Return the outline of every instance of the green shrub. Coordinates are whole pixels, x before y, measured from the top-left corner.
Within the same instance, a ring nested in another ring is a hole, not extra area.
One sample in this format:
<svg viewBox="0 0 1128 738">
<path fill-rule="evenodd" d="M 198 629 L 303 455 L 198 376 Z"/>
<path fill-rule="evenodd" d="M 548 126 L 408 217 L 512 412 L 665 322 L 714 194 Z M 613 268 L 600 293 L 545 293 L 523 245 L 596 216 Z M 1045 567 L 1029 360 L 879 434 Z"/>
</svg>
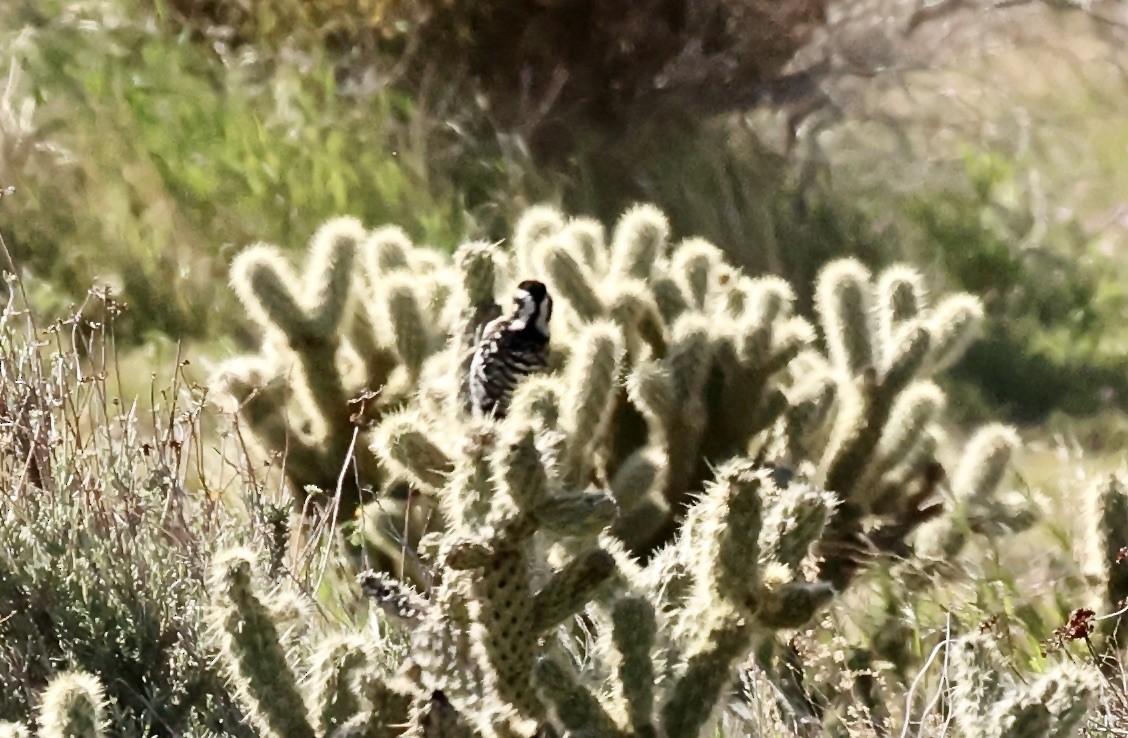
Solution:
<svg viewBox="0 0 1128 738">
<path fill-rule="evenodd" d="M 102 679 L 108 704 L 106 715 L 117 735 L 250 735 L 213 659 L 205 616 L 205 566 L 215 546 L 230 539 L 231 524 L 221 503 L 187 487 L 199 471 L 195 460 L 206 419 L 200 419 L 198 398 L 180 381 L 170 388 L 149 419 L 114 398 L 113 363 L 104 352 L 104 334 L 96 329 L 88 341 L 61 322 L 35 334 L 18 312 L 8 312 L 0 322 L 0 418 L 2 504 L 0 516 L 0 611 L 0 719 L 27 721 L 39 702 L 41 689 L 64 670 L 80 670 Z M 41 724 L 42 735 L 69 735 L 58 716 L 55 729 Z"/>
<path fill-rule="evenodd" d="M 1117 268 L 1100 254 L 1075 218 L 1036 212 L 1029 200 L 1033 196 L 1013 163 L 991 154 L 968 154 L 966 166 L 971 188 L 922 192 L 907 199 L 903 209 L 912 227 L 918 229 L 914 244 L 924 260 L 937 266 L 957 285 L 983 296 L 990 322 L 983 340 L 970 351 L 955 375 L 978 386 L 987 399 L 1018 420 L 1041 420 L 1055 408 L 1074 413 L 1092 413 L 1112 400 L 1122 406 L 1128 398 L 1128 358 L 1123 349 L 1122 316 L 1128 296 L 1120 286 Z"/>
</svg>

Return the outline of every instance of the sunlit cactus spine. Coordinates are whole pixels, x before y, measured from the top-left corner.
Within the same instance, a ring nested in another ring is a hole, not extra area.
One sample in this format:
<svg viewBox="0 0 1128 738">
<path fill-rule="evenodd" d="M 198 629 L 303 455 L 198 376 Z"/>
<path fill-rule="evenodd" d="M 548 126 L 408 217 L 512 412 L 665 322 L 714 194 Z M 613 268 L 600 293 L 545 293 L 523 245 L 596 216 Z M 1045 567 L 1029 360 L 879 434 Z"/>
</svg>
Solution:
<svg viewBox="0 0 1128 738">
<path fill-rule="evenodd" d="M 315 734 L 298 681 L 286 658 L 273 615 L 256 590 L 252 577 L 254 558 L 249 550 L 234 549 L 219 557 L 212 567 L 211 584 L 215 599 L 215 626 L 220 637 L 223 655 L 236 691 L 256 726 L 263 734 L 277 737 L 314 738 Z"/>
<path fill-rule="evenodd" d="M 876 317 L 870 271 L 855 260 L 841 260 L 827 265 L 820 273 L 816 287 L 816 307 L 826 331 L 825 338 L 830 358 L 835 365 L 853 373 L 877 364 L 877 352 L 873 344 Z"/>
<path fill-rule="evenodd" d="M 0 723 L 0 738 L 31 738 L 31 734 L 27 727 L 18 723 Z"/>
<path fill-rule="evenodd" d="M 798 627 L 809 620 L 834 593 L 824 584 L 805 580 L 801 571 L 833 510 L 833 497 L 804 484 L 777 487 L 771 472 L 746 459 L 726 463 L 691 510 L 677 542 L 667 546 L 643 568 L 621 550 L 611 547 L 628 592 L 598 610 L 607 614 L 594 619 L 599 632 L 590 659 L 604 663 L 611 689 L 595 690 L 585 683 L 578 666 L 553 656 L 542 657 L 534 674 L 539 693 L 549 705 L 552 722 L 573 733 L 625 736 L 710 736 L 738 664 L 777 629 Z"/>
<path fill-rule="evenodd" d="M 570 438 L 568 470 L 576 481 L 588 474 L 595 449 L 606 429 L 614 404 L 623 351 L 623 342 L 619 329 L 612 323 L 593 324 L 578 336 L 565 379 L 567 390 L 562 400 L 562 428 Z"/>
<path fill-rule="evenodd" d="M 1029 683 L 1020 682 L 1008 670 L 989 635 L 980 633 L 956 640 L 950 647 L 952 716 L 962 738 L 1067 738 L 1074 735 L 1100 687 L 1100 675 L 1094 666 L 1067 662 L 1053 666 L 1040 677 Z"/>
<path fill-rule="evenodd" d="M 79 672 L 66 672 L 55 676 L 43 692 L 39 712 L 39 735 L 43 738 L 101 738 L 105 735 L 106 719 L 104 690 L 100 681 L 91 675 Z"/>
<path fill-rule="evenodd" d="M 364 640 L 356 636 L 330 636 L 317 648 L 308 678 L 301 679 L 288 659 L 280 634 L 277 613 L 266 605 L 253 580 L 254 557 L 247 549 L 231 549 L 221 554 L 213 564 L 210 583 L 214 598 L 214 628 L 220 640 L 221 652 L 236 694 L 258 731 L 263 735 L 320 738 L 347 735 L 387 738 L 401 736 L 411 698 L 390 690 L 374 666 L 374 655 Z"/>
<path fill-rule="evenodd" d="M 641 205 L 628 210 L 622 217 L 615 229 L 611 246 L 611 270 L 615 273 L 644 279 L 652 275 L 654 266 L 668 248 L 670 225 L 665 215 L 655 207 L 647 205 Z"/>
<path fill-rule="evenodd" d="M 995 535 L 1007 532 L 1022 532 L 1034 522 L 1036 514 L 1029 502 L 1017 495 L 1003 495 L 1002 484 L 1014 454 L 1021 447 L 1021 439 L 1012 427 L 1001 424 L 989 424 L 978 430 L 968 441 L 951 477 L 952 505 L 945 517 L 924 531 L 918 549 L 926 556 L 946 560 L 959 554 L 973 533 Z"/>
</svg>

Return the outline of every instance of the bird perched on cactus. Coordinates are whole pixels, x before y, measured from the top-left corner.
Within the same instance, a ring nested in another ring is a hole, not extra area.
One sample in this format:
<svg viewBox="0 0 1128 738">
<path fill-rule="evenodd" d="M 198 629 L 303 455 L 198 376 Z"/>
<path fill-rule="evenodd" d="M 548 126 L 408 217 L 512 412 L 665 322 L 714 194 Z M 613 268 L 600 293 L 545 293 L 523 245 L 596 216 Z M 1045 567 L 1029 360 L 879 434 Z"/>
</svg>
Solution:
<svg viewBox="0 0 1128 738">
<path fill-rule="evenodd" d="M 549 345 L 549 322 L 552 312 L 552 299 L 543 283 L 527 279 L 518 285 L 515 294 L 515 309 L 511 314 L 502 316 L 485 325 L 470 366 L 470 397 L 475 412 L 500 418 L 505 416 L 511 396 L 518 382 L 524 377 L 547 366 Z"/>
</svg>

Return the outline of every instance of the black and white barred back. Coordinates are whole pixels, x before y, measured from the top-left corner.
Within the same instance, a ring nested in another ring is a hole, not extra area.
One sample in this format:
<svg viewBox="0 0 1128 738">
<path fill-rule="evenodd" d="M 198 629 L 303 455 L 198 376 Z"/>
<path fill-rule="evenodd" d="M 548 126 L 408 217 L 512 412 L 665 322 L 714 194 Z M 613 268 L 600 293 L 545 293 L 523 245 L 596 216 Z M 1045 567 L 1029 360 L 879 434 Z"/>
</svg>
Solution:
<svg viewBox="0 0 1128 738">
<path fill-rule="evenodd" d="M 485 326 L 471 362 L 469 382 L 470 397 L 474 409 L 482 414 L 504 417 L 515 387 L 523 377 L 541 370 L 547 365 L 549 346 L 549 322 L 552 311 L 552 301 L 544 284 L 538 281 L 527 280 L 519 283 L 515 295 L 516 309 L 510 314 L 499 317 Z"/>
</svg>

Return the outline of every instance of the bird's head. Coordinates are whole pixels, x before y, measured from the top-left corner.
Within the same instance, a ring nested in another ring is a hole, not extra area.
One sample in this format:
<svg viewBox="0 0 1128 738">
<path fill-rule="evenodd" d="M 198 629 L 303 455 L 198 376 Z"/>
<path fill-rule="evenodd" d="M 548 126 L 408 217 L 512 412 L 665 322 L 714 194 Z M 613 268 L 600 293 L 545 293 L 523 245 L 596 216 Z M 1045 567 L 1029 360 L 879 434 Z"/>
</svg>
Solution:
<svg viewBox="0 0 1128 738">
<path fill-rule="evenodd" d="M 518 284 L 514 296 L 516 307 L 511 328 L 518 330 L 526 330 L 530 328 L 540 335 L 547 339 L 549 335 L 549 329 L 548 325 L 552 311 L 552 299 L 543 283 L 535 280 L 526 280 Z"/>
</svg>

